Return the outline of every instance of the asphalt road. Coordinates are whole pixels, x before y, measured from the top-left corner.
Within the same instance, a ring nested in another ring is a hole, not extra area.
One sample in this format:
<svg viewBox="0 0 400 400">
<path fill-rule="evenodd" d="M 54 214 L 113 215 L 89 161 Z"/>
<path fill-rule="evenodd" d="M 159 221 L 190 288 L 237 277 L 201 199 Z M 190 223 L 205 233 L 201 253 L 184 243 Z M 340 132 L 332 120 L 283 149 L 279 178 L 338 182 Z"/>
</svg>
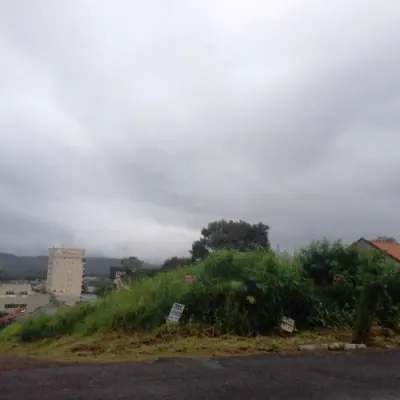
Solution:
<svg viewBox="0 0 400 400">
<path fill-rule="evenodd" d="M 142 399 L 185 400 L 227 400 L 244 399 L 248 400 L 299 399 L 374 399 L 378 400 L 400 399 L 400 352 L 394 352 L 316 355 L 284 356 L 274 355 L 268 356 L 203 359 L 164 359 L 153 363 L 85 364 L 65 364 L 56 365 L 28 363 L 24 366 L 13 365 L 0 371 L 0 400 L 67 400 L 126 400 Z"/>
</svg>

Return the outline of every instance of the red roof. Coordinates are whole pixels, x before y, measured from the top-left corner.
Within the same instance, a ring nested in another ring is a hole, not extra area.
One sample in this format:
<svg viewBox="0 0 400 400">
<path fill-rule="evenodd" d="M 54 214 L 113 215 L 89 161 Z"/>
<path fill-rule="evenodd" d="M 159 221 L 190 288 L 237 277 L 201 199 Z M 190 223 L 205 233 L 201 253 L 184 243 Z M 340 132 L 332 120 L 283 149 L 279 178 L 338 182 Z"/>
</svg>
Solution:
<svg viewBox="0 0 400 400">
<path fill-rule="evenodd" d="M 391 256 L 399 261 L 400 261 L 400 244 L 388 242 L 378 241 L 371 241 L 372 244 L 376 247 L 386 252 Z"/>
</svg>

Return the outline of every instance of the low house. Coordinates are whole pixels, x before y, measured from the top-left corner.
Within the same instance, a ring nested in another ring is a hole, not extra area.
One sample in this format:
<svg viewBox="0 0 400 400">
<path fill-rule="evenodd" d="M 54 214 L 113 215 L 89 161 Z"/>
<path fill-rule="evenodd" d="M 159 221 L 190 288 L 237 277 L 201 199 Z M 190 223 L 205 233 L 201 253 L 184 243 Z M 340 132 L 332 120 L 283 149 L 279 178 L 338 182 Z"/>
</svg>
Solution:
<svg viewBox="0 0 400 400">
<path fill-rule="evenodd" d="M 34 292 L 30 284 L 21 284 L 5 283 L 0 285 L 0 311 L 12 314 L 15 310 L 24 309 L 27 313 L 31 313 L 37 308 L 49 303 L 50 301 L 50 295 L 38 293 Z"/>
<path fill-rule="evenodd" d="M 352 246 L 356 246 L 360 248 L 375 250 L 380 250 L 386 253 L 389 257 L 397 262 L 400 262 L 400 244 L 386 241 L 372 240 L 368 240 L 364 238 L 359 239 L 359 240 L 352 244 Z"/>
</svg>

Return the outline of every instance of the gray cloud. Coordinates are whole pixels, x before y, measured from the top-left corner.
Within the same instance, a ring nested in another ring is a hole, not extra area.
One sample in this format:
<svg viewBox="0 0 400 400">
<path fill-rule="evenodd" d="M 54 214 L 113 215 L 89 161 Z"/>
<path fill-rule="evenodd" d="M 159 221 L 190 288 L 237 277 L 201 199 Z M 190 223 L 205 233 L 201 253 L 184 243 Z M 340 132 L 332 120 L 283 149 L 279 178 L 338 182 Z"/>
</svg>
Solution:
<svg viewBox="0 0 400 400">
<path fill-rule="evenodd" d="M 334 1 L 238 1 L 147 2 L 72 0 L 67 2 L 15 0 L 0 5 L 0 192 L 1 250 L 35 254 L 56 243 L 85 246 L 90 253 L 121 256 L 133 254 L 153 261 L 186 252 L 204 224 L 213 219 L 228 218 L 267 222 L 271 227 L 271 241 L 290 251 L 321 235 L 351 241 L 361 236 L 399 236 L 400 217 L 397 212 L 400 196 L 397 179 L 399 173 L 400 121 L 400 55 L 397 50 L 400 33 L 400 4 L 394 0 L 383 3 L 374 0 Z"/>
</svg>

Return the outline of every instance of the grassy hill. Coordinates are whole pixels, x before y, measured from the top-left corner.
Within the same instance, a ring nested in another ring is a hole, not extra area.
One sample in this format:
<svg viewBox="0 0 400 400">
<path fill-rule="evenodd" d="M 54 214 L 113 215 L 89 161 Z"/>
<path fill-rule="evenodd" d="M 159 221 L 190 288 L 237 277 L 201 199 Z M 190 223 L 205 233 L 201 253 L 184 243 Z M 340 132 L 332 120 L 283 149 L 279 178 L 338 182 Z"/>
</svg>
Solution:
<svg viewBox="0 0 400 400">
<path fill-rule="evenodd" d="M 47 269 L 48 257 L 46 256 L 18 256 L 6 253 L 0 253 L 0 265 L 2 269 L 2 278 L 6 280 L 17 279 L 28 279 L 45 278 Z M 87 257 L 87 274 L 91 276 L 108 276 L 110 266 L 120 266 L 120 259 L 115 258 L 95 257 Z M 145 268 L 156 268 L 156 265 L 145 263 Z"/>
<path fill-rule="evenodd" d="M 373 322 L 356 317 L 356 313 L 363 315 L 364 310 L 370 314 L 371 303 L 375 301 L 376 313 L 375 321 L 386 328 L 398 330 L 400 298 L 398 289 L 400 282 L 400 266 L 392 261 L 383 259 L 380 254 L 366 254 L 346 248 L 340 248 L 337 254 L 347 256 L 332 274 L 331 267 L 332 263 L 326 264 L 325 271 L 330 278 L 327 283 L 319 284 L 320 269 L 314 270 L 314 263 L 309 264 L 309 257 L 315 249 L 311 247 L 306 254 L 298 257 L 292 262 L 277 257 L 275 253 L 258 250 L 243 253 L 229 250 L 212 253 L 205 261 L 158 274 L 154 277 L 141 279 L 125 290 L 111 292 L 95 303 L 83 303 L 75 307 L 60 308 L 56 314 L 23 319 L 20 324 L 13 325 L 0 332 L 0 341 L 12 338 L 25 342 L 30 342 L 67 335 L 122 334 L 150 333 L 163 328 L 173 302 L 185 305 L 180 321 L 188 329 L 211 330 L 213 334 L 250 336 L 256 334 L 270 334 L 280 323 L 282 316 L 294 318 L 297 329 L 324 328 L 335 327 L 343 329 L 356 325 L 364 326 Z M 198 279 L 190 284 L 186 283 L 185 275 L 194 275 Z M 337 257 L 331 254 L 330 261 Z M 340 281 L 334 276 L 342 276 Z"/>
</svg>

